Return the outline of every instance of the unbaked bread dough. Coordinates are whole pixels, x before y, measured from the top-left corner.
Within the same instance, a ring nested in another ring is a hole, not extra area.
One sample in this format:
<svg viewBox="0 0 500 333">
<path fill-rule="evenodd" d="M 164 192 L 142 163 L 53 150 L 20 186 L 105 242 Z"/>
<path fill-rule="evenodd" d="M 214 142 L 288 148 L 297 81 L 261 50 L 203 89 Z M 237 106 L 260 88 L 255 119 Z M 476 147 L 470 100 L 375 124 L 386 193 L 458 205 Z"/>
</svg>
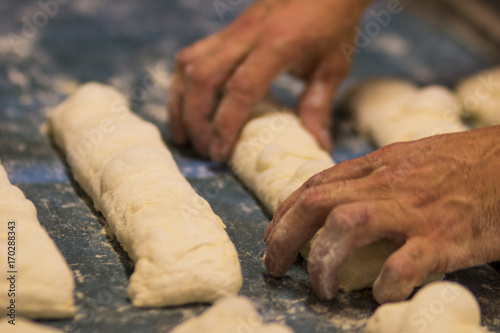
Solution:
<svg viewBox="0 0 500 333">
<path fill-rule="evenodd" d="M 35 207 L 31 201 L 27 200 L 20 189 L 10 184 L 4 168 L 0 165 L 0 271 L 2 275 L 0 282 L 0 301 L 2 322 L 12 319 L 7 316 L 10 312 L 11 299 L 15 299 L 16 322 L 19 315 L 37 319 L 56 319 L 73 317 L 75 310 L 73 295 L 74 287 L 74 278 L 72 272 L 53 241 L 38 221 Z M 14 251 L 13 255 L 8 255 L 10 250 Z M 15 293 L 9 297 L 7 293 Z M 7 279 L 13 275 L 12 280 Z M 8 273 L 12 270 L 16 273 Z"/>
<path fill-rule="evenodd" d="M 261 114 L 251 120 L 244 126 L 236 145 L 230 163 L 232 170 L 273 214 L 278 207 L 288 196 L 313 175 L 330 167 L 335 164 L 330 155 L 320 148 L 312 136 L 305 130 L 296 116 L 289 112 L 275 111 Z M 268 111 L 274 111 L 270 104 Z"/>
<path fill-rule="evenodd" d="M 351 89 L 346 96 L 345 101 L 348 108 L 354 117 L 357 130 L 360 135 L 371 138 L 380 147 L 396 142 L 418 140 L 432 135 L 464 131 L 468 129 L 461 121 L 460 114 L 460 106 L 454 94 L 443 86 L 430 86 L 420 89 L 408 82 L 394 79 L 372 79 L 364 82 Z"/>
<path fill-rule="evenodd" d="M 430 283 L 417 292 L 411 300 L 401 302 L 384 304 L 378 308 L 369 320 L 365 328 L 365 333 L 418 333 L 422 332 L 431 333 L 455 333 L 459 332 L 476 333 L 486 333 L 487 329 L 481 326 L 481 316 L 478 302 L 472 293 L 466 288 L 457 283 L 446 281 Z"/>
<path fill-rule="evenodd" d="M 293 333 L 293 330 L 284 324 L 274 323 L 264 324 L 261 318 L 252 302 L 247 297 L 241 296 L 228 296 L 217 301 L 207 310 L 201 315 L 186 321 L 175 327 L 170 333 L 192 333 L 196 332 L 211 333 L 234 333 L 241 332 L 264 333 Z"/>
<path fill-rule="evenodd" d="M 61 333 L 65 332 L 56 328 L 37 323 L 25 318 L 21 317 L 17 317 L 15 322 L 17 324 L 13 326 L 7 322 L 7 320 L 2 319 L 0 322 L 0 332 L 5 333 L 13 332 L 16 333 Z"/>
<path fill-rule="evenodd" d="M 496 125 L 500 125 L 500 66 L 477 73 L 462 81 L 457 88 L 457 95 L 463 107 L 464 116 L 471 116 L 478 127 L 483 127 Z"/>
<path fill-rule="evenodd" d="M 241 269 L 237 253 L 225 230 L 225 226 L 206 201 L 197 194 L 179 171 L 171 154 L 162 141 L 159 131 L 154 125 L 141 119 L 130 111 L 122 94 L 112 87 L 97 83 L 88 83 L 83 85 L 49 115 L 50 131 L 56 144 L 66 155 L 76 180 L 92 199 L 97 210 L 101 212 L 120 243 L 135 263 L 135 268 L 127 292 L 134 306 L 145 307 L 178 305 L 196 302 L 212 302 L 225 295 L 238 293 L 242 283 Z"/>
<path fill-rule="evenodd" d="M 230 163 L 232 170 L 269 210 L 273 214 L 281 203 L 294 191 L 313 175 L 330 167 L 335 164 L 329 153 L 320 148 L 313 137 L 302 125 L 299 119 L 293 113 L 285 111 L 277 111 L 277 106 L 265 101 L 257 106 L 257 112 L 253 113 L 253 117 L 244 127 L 236 145 Z M 390 240 L 380 240 L 369 245 L 355 249 L 339 272 L 340 280 L 339 289 L 346 291 L 355 290 L 371 287 L 382 268 L 385 261 L 397 248 Z M 439 275 L 430 274 L 428 278 L 424 283 L 438 279 L 442 279 L 445 275 Z M 308 258 L 310 243 L 301 250 L 302 257 Z"/>
</svg>

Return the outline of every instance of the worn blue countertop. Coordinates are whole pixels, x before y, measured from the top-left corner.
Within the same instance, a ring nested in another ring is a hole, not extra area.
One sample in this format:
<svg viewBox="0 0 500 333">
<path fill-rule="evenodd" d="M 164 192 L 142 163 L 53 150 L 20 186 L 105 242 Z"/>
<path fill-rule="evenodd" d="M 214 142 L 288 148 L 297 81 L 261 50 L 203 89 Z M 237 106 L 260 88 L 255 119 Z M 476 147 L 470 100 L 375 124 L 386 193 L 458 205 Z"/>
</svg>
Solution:
<svg viewBox="0 0 500 333">
<path fill-rule="evenodd" d="M 182 172 L 201 195 L 205 196 L 224 221 L 241 258 L 244 280 L 241 293 L 253 299 L 266 320 L 285 321 L 298 332 L 361 332 L 364 324 L 377 306 L 368 290 L 340 294 L 331 302 L 320 301 L 311 293 L 304 261 L 299 260 L 286 277 L 278 280 L 267 274 L 261 260 L 266 248 L 261 237 L 269 220 L 267 213 L 223 165 L 200 159 L 187 148 L 180 149 L 171 144 L 166 126 L 165 100 L 176 51 L 226 25 L 251 2 L 186 0 L 170 1 L 53 0 L 0 1 L 0 157 L 12 183 L 20 187 L 37 206 L 40 222 L 54 239 L 75 274 L 77 314 L 73 320 L 44 321 L 49 325 L 73 332 L 165 332 L 183 320 L 201 313 L 208 305 L 191 305 L 172 308 L 134 309 L 126 297 L 126 287 L 134 265 L 114 237 L 108 231 L 102 216 L 94 211 L 88 198 L 74 181 L 45 132 L 45 117 L 77 84 L 93 80 L 115 85 L 128 95 L 134 111 L 159 126 Z M 492 59 L 472 48 L 456 34 L 422 12 L 410 6 L 408 1 L 401 1 L 404 11 L 391 17 L 391 21 L 356 57 L 351 75 L 342 85 L 341 91 L 363 78 L 375 76 L 394 76 L 411 80 L 419 84 L 439 83 L 452 87 L 462 77 L 493 64 Z M 448 279 L 457 281 L 469 287 L 478 297 L 483 313 L 483 322 L 493 331 L 500 332 L 500 271 L 485 265 L 447 275 Z M 355 136 L 347 122 L 338 119 L 334 157 L 338 162 L 363 155 L 372 150 L 371 144 Z M 292 107 L 302 84 L 288 76 L 282 76 L 274 83 L 273 94 Z M 227 4 L 228 11 L 218 13 L 215 6 L 220 2 Z M 372 8 L 377 11 L 387 5 L 378 1 Z M 364 22 L 372 20 L 368 11 Z"/>
</svg>

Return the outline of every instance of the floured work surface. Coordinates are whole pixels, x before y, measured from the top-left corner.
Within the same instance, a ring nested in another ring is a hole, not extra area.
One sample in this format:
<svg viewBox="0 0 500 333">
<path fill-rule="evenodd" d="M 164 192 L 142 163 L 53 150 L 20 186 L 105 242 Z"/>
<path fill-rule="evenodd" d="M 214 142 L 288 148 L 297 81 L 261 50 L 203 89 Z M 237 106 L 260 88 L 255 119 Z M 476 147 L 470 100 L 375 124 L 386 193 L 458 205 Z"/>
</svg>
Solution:
<svg viewBox="0 0 500 333">
<path fill-rule="evenodd" d="M 40 8 L 37 1 L 27 2 L 6 2 L 3 9 L 4 18 L 0 31 L 0 157 L 12 183 L 22 189 L 28 199 L 34 202 L 41 223 L 52 237 L 76 276 L 76 299 L 77 313 L 74 320 L 44 322 L 49 325 L 75 332 L 115 331 L 166 332 L 184 319 L 200 313 L 208 306 L 200 305 L 158 309 L 136 309 L 126 298 L 126 289 L 133 266 L 114 238 L 106 234 L 102 218 L 91 209 L 92 205 L 79 187 L 70 180 L 61 159 L 47 137 L 40 129 L 49 108 L 61 102 L 74 80 L 82 82 L 96 80 L 112 84 L 129 93 L 133 110 L 159 126 L 165 136 L 165 87 L 153 85 L 149 77 L 154 76 L 161 84 L 166 78 L 163 68 L 173 69 L 174 53 L 178 48 L 226 25 L 244 5 L 224 14 L 221 21 L 211 1 L 197 3 L 197 8 L 186 8 L 181 1 L 145 1 L 135 4 L 100 1 L 72 2 L 60 6 L 58 13 L 31 38 L 25 39 L 26 53 L 12 53 L 7 35 L 12 32 L 22 36 L 22 16 L 30 19 Z M 241 293 L 254 300 L 265 321 L 284 320 L 297 332 L 362 332 L 362 327 L 377 306 L 369 290 L 340 294 L 332 302 L 321 302 L 311 293 L 304 262 L 298 261 L 284 279 L 275 279 L 267 274 L 261 260 L 265 249 L 262 237 L 269 218 L 244 187 L 219 165 L 201 160 L 186 150 L 181 150 L 168 143 L 182 172 L 225 222 L 229 236 L 235 243 L 242 262 L 244 281 Z M 392 18 L 391 24 L 359 54 L 355 61 L 353 71 L 342 90 L 354 82 L 368 76 L 393 75 L 422 84 L 438 83 L 452 85 L 461 78 L 492 64 L 475 50 L 470 50 L 412 10 L 406 10 Z M 475 293 L 481 305 L 484 323 L 493 331 L 500 331 L 500 273 L 488 265 L 451 274 L 448 278 L 462 283 Z M 356 138 L 348 131 L 341 131 L 333 158 L 338 162 L 367 153 L 371 149 L 365 141 Z M 281 79 L 275 92 L 286 102 L 294 90 L 293 82 Z M 385 8 L 382 2 L 375 10 Z"/>
</svg>

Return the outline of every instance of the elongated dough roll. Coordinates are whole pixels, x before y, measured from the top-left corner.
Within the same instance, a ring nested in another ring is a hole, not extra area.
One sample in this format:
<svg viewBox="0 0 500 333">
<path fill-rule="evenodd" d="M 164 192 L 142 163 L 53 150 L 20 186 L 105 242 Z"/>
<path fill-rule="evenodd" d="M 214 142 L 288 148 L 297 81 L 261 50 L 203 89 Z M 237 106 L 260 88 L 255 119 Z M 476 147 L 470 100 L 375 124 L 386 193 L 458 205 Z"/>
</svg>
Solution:
<svg viewBox="0 0 500 333">
<path fill-rule="evenodd" d="M 244 127 L 236 145 L 230 163 L 232 170 L 259 199 L 271 213 L 275 212 L 279 205 L 294 191 L 313 175 L 334 165 L 334 161 L 328 153 L 320 148 L 314 139 L 304 128 L 296 116 L 290 112 L 284 112 L 274 111 L 272 103 L 263 107 L 272 112 L 264 113 L 249 121 Z"/>
<path fill-rule="evenodd" d="M 197 302 L 212 302 L 224 295 L 237 294 L 243 283 L 238 256 L 234 246 L 224 230 L 225 226 L 219 217 L 213 213 L 208 203 L 197 194 L 179 171 L 170 153 L 162 141 L 159 131 L 154 125 L 141 119 L 130 111 L 123 95 L 113 88 L 97 83 L 87 83 L 56 108 L 49 116 L 50 131 L 57 146 L 66 154 L 75 179 L 92 199 L 97 210 L 101 211 L 118 240 L 135 263 L 135 269 L 128 288 L 128 295 L 135 306 L 145 307 L 175 305 Z"/>
<path fill-rule="evenodd" d="M 282 202 L 308 179 L 317 173 L 335 165 L 329 153 L 320 148 L 313 137 L 303 126 L 298 118 L 291 112 L 277 111 L 276 106 L 269 102 L 265 101 L 254 110 L 254 117 L 244 127 L 231 158 L 230 164 L 233 171 L 267 208 L 273 214 Z M 365 246 L 355 249 L 347 261 L 341 268 L 339 272 L 340 279 L 339 288 L 345 291 L 356 290 L 371 287 L 378 275 L 385 261 L 398 247 L 388 240 L 381 240 Z M 425 283 L 438 279 L 442 279 L 444 275 L 431 273 Z M 305 259 L 309 255 L 310 243 L 301 250 L 301 254 Z"/>
<path fill-rule="evenodd" d="M 72 317 L 76 311 L 73 298 L 74 284 L 73 274 L 66 262 L 53 241 L 38 221 L 36 209 L 31 201 L 27 200 L 21 190 L 10 184 L 4 169 L 0 164 L 0 193 L 1 197 L 0 206 L 0 270 L 2 274 L 0 281 L 0 301 L 2 321 L 15 319 L 9 315 L 15 311 L 16 317 L 20 315 L 35 319 L 55 319 Z"/>
<path fill-rule="evenodd" d="M 5 320 L 0 321 L 0 332 L 5 332 L 26 333 L 62 333 L 65 331 L 52 327 L 37 323 L 19 316 L 15 321 L 15 326 L 11 325 Z"/>
<path fill-rule="evenodd" d="M 441 86 L 430 86 L 420 89 L 408 82 L 394 79 L 373 79 L 366 81 L 355 87 L 347 94 L 346 103 L 354 117 L 357 129 L 361 135 L 371 138 L 380 147 L 396 142 L 418 140 L 432 135 L 464 131 L 468 129 L 460 120 L 460 105 L 452 92 Z"/>
</svg>

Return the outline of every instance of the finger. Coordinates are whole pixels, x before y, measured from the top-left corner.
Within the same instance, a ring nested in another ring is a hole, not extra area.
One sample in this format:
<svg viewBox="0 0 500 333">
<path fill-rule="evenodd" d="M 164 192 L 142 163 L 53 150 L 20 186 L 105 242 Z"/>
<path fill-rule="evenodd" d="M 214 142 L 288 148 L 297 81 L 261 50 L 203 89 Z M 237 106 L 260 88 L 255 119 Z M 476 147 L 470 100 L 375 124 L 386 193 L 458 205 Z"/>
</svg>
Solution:
<svg viewBox="0 0 500 333">
<path fill-rule="evenodd" d="M 258 36 L 258 32 L 250 29 L 238 36 L 238 42 L 231 42 L 230 45 L 226 45 L 206 58 L 201 59 L 189 65 L 186 69 L 186 88 L 184 104 L 183 121 L 189 136 L 196 151 L 203 156 L 208 156 L 212 129 L 211 123 L 212 113 L 215 107 L 220 89 L 233 71 L 237 67 L 252 48 Z"/>
<path fill-rule="evenodd" d="M 313 242 L 308 259 L 308 270 L 313 291 L 322 299 L 328 300 L 333 298 L 337 291 L 339 283 L 339 272 L 341 267 L 347 260 L 354 249 L 374 242 L 380 239 L 391 239 L 399 242 L 404 234 L 402 226 L 394 222 L 399 220 L 393 214 L 398 211 L 397 206 L 389 201 L 373 201 L 369 202 L 356 202 L 338 206 L 329 214 L 324 227 Z"/>
<path fill-rule="evenodd" d="M 306 181 L 300 188 L 295 191 L 279 206 L 274 215 L 272 220 L 266 229 L 264 236 L 264 240 L 266 241 L 275 225 L 277 225 L 286 212 L 293 206 L 303 193 L 306 190 L 319 185 L 342 181 L 353 180 L 368 176 L 375 170 L 381 166 L 381 159 L 374 159 L 372 154 L 370 154 L 359 158 L 346 161 L 336 165 L 313 176 Z"/>
<path fill-rule="evenodd" d="M 176 65 L 174 74 L 168 96 L 169 124 L 173 140 L 178 144 L 186 144 L 188 141 L 188 135 L 183 118 L 186 85 L 185 74 L 186 68 L 193 62 L 204 55 L 208 55 L 218 48 L 221 41 L 221 36 L 217 35 L 212 35 L 179 52 L 176 57 Z"/>
<path fill-rule="evenodd" d="M 294 262 L 300 249 L 306 244 L 323 225 L 328 215 L 337 206 L 358 201 L 363 201 L 368 200 L 374 197 L 384 199 L 385 194 L 377 190 L 371 182 L 363 180 L 344 181 L 333 184 L 323 184 L 309 189 L 304 192 L 297 201 L 282 218 L 279 224 L 274 227 L 267 240 L 267 248 L 266 265 L 269 271 L 272 275 L 279 276 L 283 275 Z"/>
<path fill-rule="evenodd" d="M 263 97 L 275 77 L 285 70 L 285 60 L 281 57 L 279 52 L 275 52 L 272 48 L 266 46 L 257 48 L 254 52 L 250 54 L 247 58 L 228 81 L 226 85 L 226 93 L 217 111 L 213 121 L 213 130 L 212 134 L 213 138 L 210 147 L 210 157 L 215 160 L 225 162 L 231 153 L 241 128 L 256 101 Z"/>
<path fill-rule="evenodd" d="M 197 136 L 192 134 L 197 130 L 196 128 L 187 133 L 184 118 L 185 98 L 192 100 L 191 96 L 185 96 L 186 84 L 185 77 L 185 72 L 187 67 L 200 59 L 204 59 L 215 53 L 223 54 L 226 52 L 224 42 L 229 39 L 234 40 L 233 36 L 239 40 L 245 35 L 251 34 L 258 35 L 261 25 L 255 26 L 257 22 L 262 22 L 265 16 L 268 15 L 272 6 L 266 2 L 258 2 L 253 4 L 236 20 L 221 31 L 217 33 L 200 40 L 189 47 L 179 52 L 176 58 L 176 68 L 173 80 L 169 94 L 168 109 L 170 121 L 169 124 L 174 141 L 180 144 L 188 143 L 188 133 L 192 138 Z M 208 97 L 206 92 L 201 92 L 202 96 L 194 101 L 195 106 L 187 105 L 191 111 L 205 101 L 210 105 L 210 97 Z M 197 149 L 200 152 L 207 151 L 200 142 L 204 142 L 204 134 L 200 134 L 200 139 L 194 143 L 195 147 L 202 147 Z M 201 109 L 200 114 L 206 117 L 206 111 Z M 201 126 L 203 131 L 206 127 L 206 121 Z M 188 117 L 188 123 L 192 124 L 190 115 Z"/>
<path fill-rule="evenodd" d="M 332 105 L 333 97 L 338 85 L 347 73 L 348 64 L 342 59 L 337 59 L 338 55 L 336 53 L 321 62 L 316 69 L 301 97 L 298 109 L 299 115 L 305 127 L 311 132 L 318 142 L 325 150 L 330 151 L 332 143 L 331 137 Z"/>
<path fill-rule="evenodd" d="M 168 110 L 170 120 L 169 124 L 174 141 L 179 144 L 186 144 L 189 138 L 188 135 L 193 139 L 192 130 L 188 133 L 189 125 L 187 127 L 184 119 L 185 103 L 185 98 L 191 99 L 191 95 L 186 96 L 186 86 L 189 81 L 186 77 L 186 71 L 188 67 L 199 60 L 208 58 L 215 53 L 220 54 L 224 47 L 224 42 L 235 30 L 235 26 L 231 25 L 220 32 L 209 36 L 200 40 L 179 52 L 176 57 L 176 66 L 169 94 Z M 206 96 L 202 96 L 201 100 L 206 100 Z M 203 140 L 198 140 L 195 146 L 200 144 L 198 142 Z M 194 105 L 190 110 L 198 106 Z"/>
<path fill-rule="evenodd" d="M 168 102 L 169 124 L 170 129 L 173 140 L 178 144 L 187 144 L 188 139 L 183 123 L 182 119 L 183 99 L 183 90 L 184 92 L 182 73 L 177 67 L 175 72 L 169 92 L 168 97 Z"/>
<path fill-rule="evenodd" d="M 405 299 L 410 295 L 414 288 L 419 285 L 424 281 L 428 274 L 436 269 L 438 261 L 436 254 L 437 253 L 429 243 L 420 238 L 410 238 L 400 249 L 395 252 L 388 258 L 374 284 L 373 289 L 373 293 L 374 297 L 378 303 L 383 304 L 381 303 L 400 301 Z"/>
</svg>

